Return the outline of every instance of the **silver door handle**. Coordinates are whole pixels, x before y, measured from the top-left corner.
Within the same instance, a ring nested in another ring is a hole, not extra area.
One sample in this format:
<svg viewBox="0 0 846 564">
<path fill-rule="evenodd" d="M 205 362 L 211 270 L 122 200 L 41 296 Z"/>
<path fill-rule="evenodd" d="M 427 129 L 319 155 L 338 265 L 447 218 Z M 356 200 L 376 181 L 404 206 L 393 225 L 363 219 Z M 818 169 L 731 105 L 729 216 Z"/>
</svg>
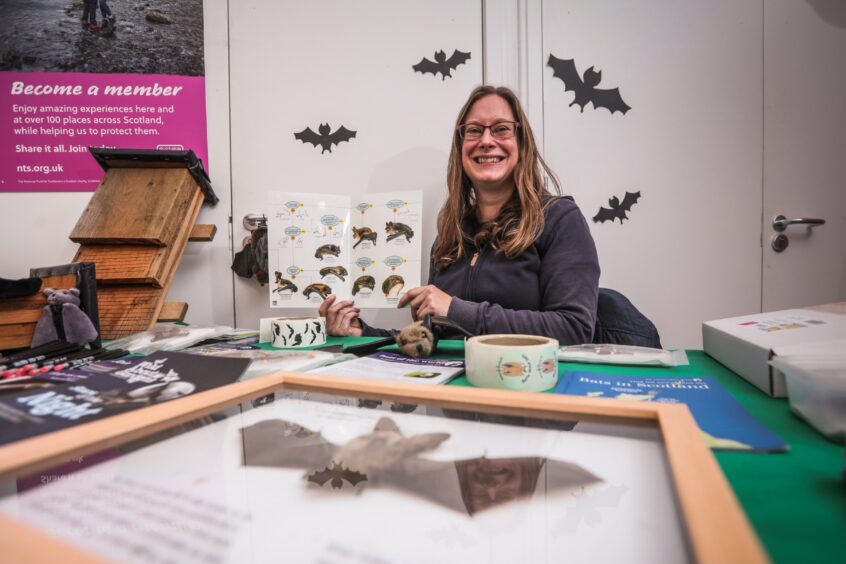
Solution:
<svg viewBox="0 0 846 564">
<path fill-rule="evenodd" d="M 787 226 L 796 224 L 813 226 L 818 225 L 824 225 L 827 220 L 815 218 L 798 218 L 788 219 L 782 215 L 777 215 L 773 220 L 772 225 L 773 229 L 780 232 L 785 230 Z"/>
<path fill-rule="evenodd" d="M 248 214 L 243 217 L 242 222 L 243 227 L 249 231 L 253 231 L 259 228 L 267 228 L 267 217 L 263 214 L 259 214 L 251 213 L 253 214 Z"/>
</svg>

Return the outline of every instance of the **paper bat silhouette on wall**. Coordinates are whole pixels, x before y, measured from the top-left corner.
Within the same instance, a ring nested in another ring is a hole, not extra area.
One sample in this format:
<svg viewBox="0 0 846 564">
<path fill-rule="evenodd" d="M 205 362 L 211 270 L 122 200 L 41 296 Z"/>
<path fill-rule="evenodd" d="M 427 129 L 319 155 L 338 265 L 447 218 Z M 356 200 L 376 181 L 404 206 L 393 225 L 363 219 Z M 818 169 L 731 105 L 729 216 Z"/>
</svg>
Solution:
<svg viewBox="0 0 846 564">
<path fill-rule="evenodd" d="M 626 212 L 631 211 L 631 207 L 638 201 L 641 196 L 640 190 L 634 193 L 628 192 L 627 191 L 621 203 L 616 196 L 609 199 L 610 208 L 601 207 L 596 215 L 592 218 L 594 222 L 604 222 L 608 220 L 620 219 L 621 225 L 624 219 L 628 219 Z"/>
<path fill-rule="evenodd" d="M 322 485 L 329 481 L 334 489 L 342 489 L 345 479 L 353 488 L 374 487 L 387 487 L 412 493 L 454 510 L 472 515 L 477 512 L 534 495 L 536 489 L 549 493 L 566 488 L 579 488 L 602 480 L 579 465 L 539 457 L 493 458 L 480 457 L 453 461 L 440 461 L 423 458 L 419 454 L 436 448 L 451 436 L 447 433 L 429 433 L 405 437 L 391 418 L 383 417 L 376 424 L 372 432 L 352 439 L 347 444 L 339 446 L 326 441 L 321 434 L 294 423 L 278 419 L 266 420 L 241 429 L 242 434 L 245 466 L 289 468 L 306 468 L 307 481 Z"/>
<path fill-rule="evenodd" d="M 471 53 L 454 50 L 453 54 L 447 59 L 444 51 L 439 50 L 434 53 L 435 63 L 424 57 L 418 64 L 412 66 L 413 70 L 422 74 L 431 73 L 436 76 L 438 72 L 442 74 L 442 82 L 447 77 L 451 77 L 451 71 L 471 58 Z"/>
<path fill-rule="evenodd" d="M 334 132 L 330 133 L 331 129 L 328 124 L 320 124 L 318 128 L 318 133 L 316 133 L 308 127 L 300 132 L 294 133 L 295 139 L 300 140 L 304 143 L 310 143 L 316 147 L 320 146 L 322 149 L 321 154 L 328 150 L 331 154 L 331 148 L 333 144 L 337 145 L 341 142 L 347 142 L 351 139 L 356 137 L 356 131 L 352 131 L 342 126 Z"/>
<path fill-rule="evenodd" d="M 620 95 L 619 88 L 607 89 L 601 89 L 595 88 L 601 80 L 602 73 L 594 70 L 593 65 L 585 71 L 583 78 L 579 76 L 573 59 L 559 59 L 550 53 L 548 64 L 553 70 L 553 76 L 561 79 L 564 83 L 565 91 L 573 91 L 576 96 L 570 106 L 578 103 L 583 113 L 585 105 L 592 103 L 595 109 L 603 107 L 609 110 L 612 114 L 617 111 L 625 114 L 631 107 L 624 102 Z"/>
</svg>

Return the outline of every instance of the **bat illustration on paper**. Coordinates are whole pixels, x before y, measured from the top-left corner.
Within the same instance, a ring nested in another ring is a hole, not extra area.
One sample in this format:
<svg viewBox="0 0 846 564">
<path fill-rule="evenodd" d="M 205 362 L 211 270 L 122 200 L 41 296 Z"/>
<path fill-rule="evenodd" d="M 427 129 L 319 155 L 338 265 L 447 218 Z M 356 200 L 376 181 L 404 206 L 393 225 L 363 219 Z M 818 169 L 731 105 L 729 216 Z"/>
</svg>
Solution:
<svg viewBox="0 0 846 564">
<path fill-rule="evenodd" d="M 321 283 L 314 283 L 307 286 L 303 292 L 306 298 L 311 298 L 312 294 L 316 294 L 320 296 L 324 301 L 332 292 L 331 287 L 325 284 Z"/>
<path fill-rule="evenodd" d="M 285 291 L 289 291 L 295 294 L 298 290 L 297 286 L 292 281 L 282 277 L 281 273 L 275 270 L 275 278 L 276 288 L 274 288 L 272 292 L 277 293 L 281 293 Z"/>
<path fill-rule="evenodd" d="M 278 419 L 265 420 L 242 429 L 244 466 L 288 468 L 305 468 L 307 481 L 322 486 L 329 481 L 334 489 L 342 489 L 346 484 L 358 490 L 368 487 L 386 487 L 415 494 L 456 511 L 472 515 L 477 512 L 533 495 L 538 485 L 548 494 L 556 490 L 580 488 L 603 480 L 577 464 L 537 457 L 488 458 L 484 456 L 462 460 L 445 461 L 431 460 L 420 455 L 437 448 L 451 437 L 448 433 L 426 433 L 405 437 L 392 419 L 382 416 L 371 432 L 354 438 L 343 445 L 335 445 L 326 440 L 321 434 L 291 422 Z"/>
<path fill-rule="evenodd" d="M 321 154 L 328 150 L 331 154 L 331 149 L 332 145 L 337 145 L 341 142 L 347 142 L 351 139 L 356 137 L 356 131 L 352 131 L 342 126 L 330 134 L 331 128 L 328 124 L 319 124 L 317 134 L 308 127 L 300 132 L 294 133 L 295 139 L 300 140 L 304 143 L 310 143 L 316 147 L 321 146 Z"/>
<path fill-rule="evenodd" d="M 601 207 L 596 215 L 592 218 L 594 222 L 604 222 L 609 220 L 613 223 L 614 219 L 620 219 L 621 225 L 625 219 L 629 219 L 625 212 L 631 211 L 632 206 L 638 201 L 641 196 L 640 191 L 632 193 L 627 191 L 621 203 L 616 196 L 609 199 L 610 208 Z"/>
<path fill-rule="evenodd" d="M 447 77 L 451 77 L 451 71 L 471 58 L 471 53 L 454 50 L 453 54 L 447 59 L 444 51 L 440 50 L 434 53 L 435 62 L 433 62 L 424 57 L 418 64 L 412 66 L 413 70 L 422 74 L 431 73 L 436 76 L 438 72 L 442 74 L 442 82 Z"/>
<path fill-rule="evenodd" d="M 595 88 L 601 80 L 602 75 L 601 71 L 595 71 L 593 66 L 587 69 L 582 77 L 580 77 L 575 65 L 574 59 L 559 59 L 550 53 L 548 64 L 553 70 L 553 76 L 561 79 L 565 86 L 565 91 L 573 91 L 576 96 L 570 106 L 578 103 L 583 113 L 585 105 L 591 102 L 596 110 L 602 107 L 608 109 L 612 114 L 617 111 L 625 114 L 631 107 L 623 101 L 618 88 L 608 89 Z"/>
<path fill-rule="evenodd" d="M 327 482 L 331 480 L 331 486 L 335 489 L 340 489 L 343 485 L 343 480 L 345 480 L 355 487 L 359 483 L 367 480 L 366 475 L 356 471 L 350 470 L 337 463 L 333 463 L 331 468 L 328 467 L 323 470 L 314 472 L 307 476 L 307 480 L 322 486 Z"/>
</svg>

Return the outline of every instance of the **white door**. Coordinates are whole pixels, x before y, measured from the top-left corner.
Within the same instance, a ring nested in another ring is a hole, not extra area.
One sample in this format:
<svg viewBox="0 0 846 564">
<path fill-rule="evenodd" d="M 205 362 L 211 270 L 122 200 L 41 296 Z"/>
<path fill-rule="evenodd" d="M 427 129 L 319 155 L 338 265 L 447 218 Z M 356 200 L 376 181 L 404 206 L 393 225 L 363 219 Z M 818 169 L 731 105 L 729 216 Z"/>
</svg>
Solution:
<svg viewBox="0 0 846 564">
<path fill-rule="evenodd" d="M 263 0 L 240 4 L 230 14 L 233 235 L 237 251 L 247 231 L 240 226 L 243 215 L 265 211 L 268 191 L 310 192 L 336 194 L 423 190 L 424 202 L 423 257 L 426 262 L 435 234 L 435 216 L 445 197 L 446 168 L 454 118 L 472 87 L 482 82 L 482 14 L 479 0 L 434 0 L 410 3 L 385 0 L 312 2 Z M 252 280 L 235 278 L 236 324 L 256 328 L 260 317 L 313 314 L 317 311 L 270 309 L 267 289 Z M 329 123 L 333 130 L 342 125 L 357 132 L 357 137 L 322 154 L 320 148 L 296 140 L 293 134 L 309 126 L 313 131 L 322 123 Z M 454 50 L 472 53 L 469 61 L 451 71 L 451 77 L 415 72 L 412 66 L 442 50 L 448 58 Z M 411 321 L 408 311 L 372 310 L 362 313 L 365 320 L 382 327 L 400 327 Z M 427 262 L 422 280 L 429 275 Z"/>
<path fill-rule="evenodd" d="M 574 196 L 589 223 L 598 248 L 602 274 L 600 285 L 621 291 L 658 326 L 665 347 L 701 348 L 701 321 L 760 310 L 760 230 L 762 175 L 762 27 L 761 2 L 729 0 L 705 2 L 663 0 L 648 2 L 603 2 L 543 1 L 543 58 L 572 59 L 581 77 L 591 67 L 602 73 L 597 89 L 619 88 L 622 99 L 631 108 L 624 113 L 587 104 L 583 111 L 549 65 L 543 69 L 544 156 L 562 180 L 564 192 Z M 624 219 L 594 223 L 591 218 L 615 196 L 621 202 L 627 192 L 641 194 Z"/>
<path fill-rule="evenodd" d="M 846 300 L 846 108 L 846 62 L 846 4 L 834 0 L 818 1 L 772 0 L 764 3 L 764 81 L 764 179 L 765 183 L 763 225 L 763 309 L 767 311 Z M 786 218 L 825 219 L 823 226 L 791 225 L 780 234 L 787 236 L 788 246 L 780 253 L 772 248 L 772 238 L 779 234 L 772 226 L 772 219 L 783 214 Z"/>
</svg>

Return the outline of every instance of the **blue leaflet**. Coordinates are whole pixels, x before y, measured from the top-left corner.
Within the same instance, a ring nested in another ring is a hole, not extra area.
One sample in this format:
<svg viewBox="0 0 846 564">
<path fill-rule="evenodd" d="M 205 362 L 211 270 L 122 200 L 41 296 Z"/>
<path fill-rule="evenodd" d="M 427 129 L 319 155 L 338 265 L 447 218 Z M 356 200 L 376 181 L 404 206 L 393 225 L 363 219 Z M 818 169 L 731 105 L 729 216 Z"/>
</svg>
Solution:
<svg viewBox="0 0 846 564">
<path fill-rule="evenodd" d="M 707 435 L 706 440 L 712 448 L 730 450 L 751 450 L 765 452 L 782 452 L 788 450 L 789 446 L 754 417 L 713 378 L 709 377 L 676 378 L 627 376 L 593 372 L 565 372 L 553 392 L 563 394 L 628 400 L 686 404 L 700 428 Z"/>
</svg>

